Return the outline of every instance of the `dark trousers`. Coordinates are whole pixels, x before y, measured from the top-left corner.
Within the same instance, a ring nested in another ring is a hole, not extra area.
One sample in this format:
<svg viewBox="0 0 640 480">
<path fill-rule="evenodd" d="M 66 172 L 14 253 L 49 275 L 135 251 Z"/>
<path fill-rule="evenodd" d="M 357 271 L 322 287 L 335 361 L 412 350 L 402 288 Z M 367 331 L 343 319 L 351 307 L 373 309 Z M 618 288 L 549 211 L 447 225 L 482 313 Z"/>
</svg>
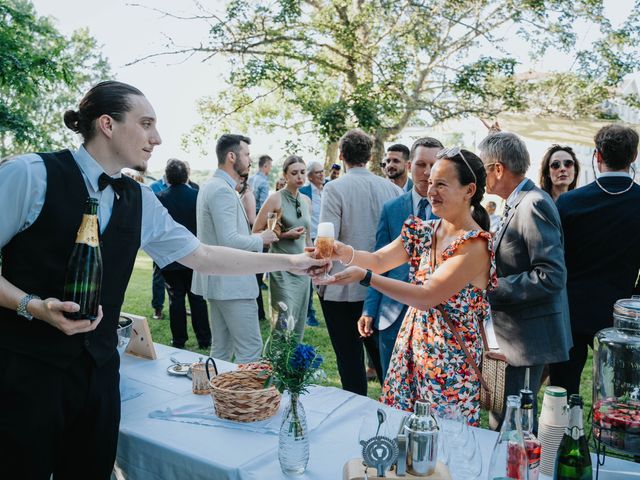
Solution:
<svg viewBox="0 0 640 480">
<path fill-rule="evenodd" d="M 568 361 L 550 365 L 550 384 L 556 386 L 560 386 L 566 389 L 568 395 L 580 393 L 580 383 L 581 375 L 588 357 L 588 347 L 593 348 L 593 335 L 579 335 L 573 334 L 573 346 L 570 351 Z"/>
<path fill-rule="evenodd" d="M 541 378 L 544 365 L 538 365 L 526 367 L 516 367 L 508 365 L 506 370 L 504 400 L 504 409 L 502 413 L 489 412 L 489 425 L 492 430 L 500 430 L 506 412 L 507 396 L 512 395 L 519 395 L 519 391 L 524 388 L 524 384 L 526 368 L 529 368 L 530 374 L 530 389 L 536 399 L 541 385 Z M 534 420 L 534 432 L 537 433 L 537 423 L 538 419 L 537 406 L 537 402 L 534 401 L 534 410 L 533 414 Z"/>
<path fill-rule="evenodd" d="M 211 343 L 211 332 L 208 317 L 208 310 L 206 302 L 203 297 L 190 292 L 193 271 L 189 269 L 162 271 L 169 296 L 170 327 L 172 334 L 172 345 L 182 349 L 188 338 L 187 329 L 185 296 L 188 296 L 191 312 L 191 318 L 193 329 L 200 347 L 208 347 Z"/>
<path fill-rule="evenodd" d="M 153 265 L 152 288 L 152 300 L 151 304 L 153 309 L 158 309 L 162 310 L 164 305 L 165 295 L 165 281 L 162 275 L 162 271 L 154 261 Z"/>
<path fill-rule="evenodd" d="M 355 302 L 345 302 L 327 301 L 320 298 L 321 304 L 331 342 L 336 355 L 337 364 L 343 389 L 358 394 L 367 396 L 367 383 L 363 347 L 362 349 L 363 340 L 360 336 L 357 329 L 357 322 L 362 313 L 363 301 Z M 377 332 L 372 336 L 364 339 L 364 345 L 374 365 L 378 378 L 382 378 L 378 345 Z"/>
<path fill-rule="evenodd" d="M 256 277 L 258 285 L 258 295 L 256 299 L 257 304 L 258 308 L 258 319 L 261 320 L 265 319 L 266 317 L 262 295 L 262 285 L 264 285 L 263 278 L 263 273 L 256 273 Z"/>
<path fill-rule="evenodd" d="M 53 472 L 53 480 L 68 479 L 110 479 L 116 455 L 120 416 L 119 370 L 120 357 L 115 350 L 112 358 L 103 366 L 97 367 L 88 353 L 84 352 L 66 369 L 61 369 L 36 359 L 0 349 L 3 360 L 0 364 L 0 437 L 2 445 L 1 458 L 2 477 L 30 480 L 48 480 Z"/>
<path fill-rule="evenodd" d="M 403 322 L 404 314 L 402 317 L 397 319 L 392 325 L 385 329 L 378 331 L 378 337 L 380 360 L 383 377 L 382 382 L 388 370 L 393 350 L 398 333 Z"/>
</svg>

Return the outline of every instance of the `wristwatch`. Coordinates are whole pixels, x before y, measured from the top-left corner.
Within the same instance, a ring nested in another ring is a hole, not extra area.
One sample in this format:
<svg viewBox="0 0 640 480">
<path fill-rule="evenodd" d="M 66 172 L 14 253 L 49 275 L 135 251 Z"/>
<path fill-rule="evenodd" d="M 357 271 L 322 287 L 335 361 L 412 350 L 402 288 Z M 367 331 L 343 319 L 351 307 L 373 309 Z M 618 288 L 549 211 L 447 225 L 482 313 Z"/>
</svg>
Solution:
<svg viewBox="0 0 640 480">
<path fill-rule="evenodd" d="M 21 316 L 30 321 L 33 319 L 33 315 L 27 311 L 27 307 L 28 303 L 32 300 L 40 300 L 40 297 L 32 294 L 26 294 L 20 301 L 16 310 L 18 315 Z"/>
<path fill-rule="evenodd" d="M 370 285 L 371 280 L 372 276 L 372 271 L 369 269 L 367 269 L 366 272 L 365 277 L 359 282 L 361 286 L 369 287 Z"/>
</svg>

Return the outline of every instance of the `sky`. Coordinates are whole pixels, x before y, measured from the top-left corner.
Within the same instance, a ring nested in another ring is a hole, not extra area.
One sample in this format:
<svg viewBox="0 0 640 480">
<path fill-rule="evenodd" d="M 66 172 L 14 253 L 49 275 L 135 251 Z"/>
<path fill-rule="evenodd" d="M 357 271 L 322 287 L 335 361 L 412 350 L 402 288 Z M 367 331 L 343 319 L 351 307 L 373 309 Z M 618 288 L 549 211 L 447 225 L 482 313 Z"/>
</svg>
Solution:
<svg viewBox="0 0 640 480">
<path fill-rule="evenodd" d="M 195 147 L 185 152 L 179 140 L 199 121 L 196 106 L 199 98 L 217 93 L 224 88 L 223 75 L 226 62 L 221 58 L 203 62 L 196 58 L 183 62 L 167 56 L 128 65 L 136 59 L 165 50 L 170 37 L 179 45 L 195 45 L 207 37 L 206 27 L 199 22 L 179 20 L 162 15 L 159 11 L 166 11 L 177 15 L 194 13 L 193 2 L 189 0 L 140 0 L 140 4 L 121 0 L 32 0 L 38 14 L 53 17 L 56 27 L 66 35 L 79 28 L 88 27 L 91 35 L 102 45 L 102 53 L 109 59 L 115 79 L 132 84 L 144 92 L 156 110 L 159 130 L 164 143 L 156 148 L 150 164 L 150 172 L 162 170 L 167 159 L 172 157 L 188 160 L 194 170 L 215 169 L 214 155 L 200 156 Z M 248 132 L 252 139 L 252 153 L 255 160 L 260 153 L 268 153 L 278 160 L 282 155 L 282 137 Z M 616 23 L 622 20 L 632 5 L 632 0 L 606 0 L 606 15 Z M 538 70 L 562 69 L 567 63 L 567 58 L 561 55 L 548 55 L 535 65 L 523 65 Z M 587 41 L 592 32 L 588 26 L 579 27 L 578 44 Z M 223 10 L 226 0 L 202 0 L 211 9 Z M 522 44 L 522 51 L 526 52 L 526 45 Z M 527 61 L 525 55 L 520 60 Z"/>
</svg>

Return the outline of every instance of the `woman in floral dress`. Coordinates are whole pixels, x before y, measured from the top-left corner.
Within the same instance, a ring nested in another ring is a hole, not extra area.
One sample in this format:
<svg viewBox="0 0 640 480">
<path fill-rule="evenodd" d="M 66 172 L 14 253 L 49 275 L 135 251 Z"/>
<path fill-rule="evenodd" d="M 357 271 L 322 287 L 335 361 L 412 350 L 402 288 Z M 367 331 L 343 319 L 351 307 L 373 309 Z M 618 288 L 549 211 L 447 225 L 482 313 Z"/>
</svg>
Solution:
<svg viewBox="0 0 640 480">
<path fill-rule="evenodd" d="M 406 221 L 400 237 L 390 244 L 374 253 L 354 251 L 352 247 L 336 242 L 333 259 L 353 265 L 325 282 L 342 284 L 358 281 L 368 283 L 382 293 L 410 306 L 398 335 L 380 400 L 399 409 L 412 410 L 415 399 L 427 399 L 435 407 L 445 404 L 455 405 L 471 425 L 478 425 L 480 409 L 479 405 L 480 383 L 461 346 L 445 321 L 440 310 L 445 310 L 476 364 L 480 364 L 482 347 L 478 324 L 490 315 L 486 289 L 496 286 L 496 279 L 489 216 L 480 203 L 485 189 L 486 172 L 480 159 L 470 151 L 454 148 L 441 151 L 430 175 L 428 197 L 434 213 L 442 219 L 424 222 L 413 216 Z M 410 262 L 410 284 L 378 275 L 406 262 Z"/>
</svg>

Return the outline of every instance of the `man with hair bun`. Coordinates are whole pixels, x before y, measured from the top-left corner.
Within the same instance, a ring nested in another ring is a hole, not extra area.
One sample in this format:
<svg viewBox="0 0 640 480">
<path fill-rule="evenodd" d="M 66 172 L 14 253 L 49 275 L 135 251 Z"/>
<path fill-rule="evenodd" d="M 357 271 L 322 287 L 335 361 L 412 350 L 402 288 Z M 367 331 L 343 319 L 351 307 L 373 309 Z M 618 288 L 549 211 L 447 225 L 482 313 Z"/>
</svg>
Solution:
<svg viewBox="0 0 640 480">
<path fill-rule="evenodd" d="M 120 412 L 119 371 L 120 360 L 116 347 L 118 318 L 139 247 L 143 249 L 162 267 L 176 261 L 194 270 L 219 275 L 243 274 L 288 269 L 302 274 L 313 266 L 324 266 L 327 262 L 304 255 L 267 255 L 203 245 L 187 229 L 173 220 L 150 189 L 121 174 L 123 167 L 144 171 L 155 147 L 161 143 L 152 106 L 139 89 L 115 80 L 96 84 L 83 98 L 77 111 L 69 110 L 64 115 L 65 124 L 84 138 L 79 149 L 18 156 L 0 165 L 0 203 L 4 210 L 0 218 L 0 245 L 3 261 L 0 279 L 0 379 L 0 436 L 3 440 L 2 471 L 11 478 L 79 478 L 97 480 L 110 479 L 116 453 Z M 62 301 L 66 267 L 81 222 L 87 197 L 97 198 L 103 270 L 99 315 L 96 320 L 68 320 L 62 313 L 79 311 L 79 304 Z"/>
</svg>

